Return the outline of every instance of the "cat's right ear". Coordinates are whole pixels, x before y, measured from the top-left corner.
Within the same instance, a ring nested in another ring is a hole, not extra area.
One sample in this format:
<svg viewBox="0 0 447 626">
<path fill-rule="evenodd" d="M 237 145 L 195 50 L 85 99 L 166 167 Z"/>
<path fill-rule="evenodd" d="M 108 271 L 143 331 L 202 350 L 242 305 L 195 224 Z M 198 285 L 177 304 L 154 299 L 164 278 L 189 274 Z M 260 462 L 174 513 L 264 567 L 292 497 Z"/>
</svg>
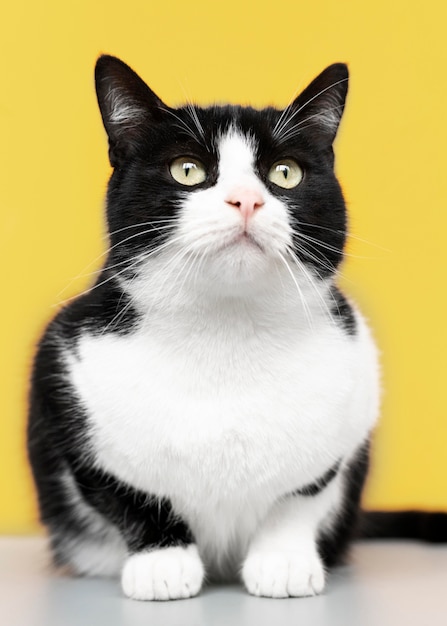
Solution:
<svg viewBox="0 0 447 626">
<path fill-rule="evenodd" d="M 132 69 L 118 58 L 107 55 L 101 55 L 97 61 L 95 71 L 95 79 L 97 98 L 103 121 L 109 140 L 109 156 L 111 164 L 114 168 L 133 154 L 140 139 L 145 133 L 149 124 L 154 123 L 162 117 L 162 110 L 167 107 Z"/>
</svg>

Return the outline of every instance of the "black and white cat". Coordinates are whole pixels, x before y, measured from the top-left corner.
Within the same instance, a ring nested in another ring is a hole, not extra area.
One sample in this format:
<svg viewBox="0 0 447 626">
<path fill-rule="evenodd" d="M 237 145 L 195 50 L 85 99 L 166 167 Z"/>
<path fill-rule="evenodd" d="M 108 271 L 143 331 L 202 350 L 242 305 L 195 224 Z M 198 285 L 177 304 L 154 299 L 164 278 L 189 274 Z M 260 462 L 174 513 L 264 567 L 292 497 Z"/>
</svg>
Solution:
<svg viewBox="0 0 447 626">
<path fill-rule="evenodd" d="M 107 196 L 107 217 L 111 240 L 107 260 L 94 288 L 65 307 L 49 325 L 38 350 L 33 373 L 29 427 L 29 453 L 38 492 L 41 517 L 49 532 L 55 562 L 80 575 L 120 575 L 125 595 L 142 600 L 186 598 L 198 594 L 205 578 L 240 576 L 250 593 L 270 597 L 309 596 L 323 591 L 327 568 L 340 561 L 355 529 L 359 500 L 368 464 L 368 441 L 379 411 L 379 373 L 376 348 L 362 316 L 345 298 L 335 284 L 346 235 L 346 210 L 334 170 L 333 143 L 345 103 L 349 75 L 344 64 L 330 65 L 285 111 L 227 106 L 170 108 L 164 104 L 127 65 L 113 57 L 101 56 L 96 66 L 96 85 L 100 109 L 109 140 L 112 173 Z"/>
</svg>

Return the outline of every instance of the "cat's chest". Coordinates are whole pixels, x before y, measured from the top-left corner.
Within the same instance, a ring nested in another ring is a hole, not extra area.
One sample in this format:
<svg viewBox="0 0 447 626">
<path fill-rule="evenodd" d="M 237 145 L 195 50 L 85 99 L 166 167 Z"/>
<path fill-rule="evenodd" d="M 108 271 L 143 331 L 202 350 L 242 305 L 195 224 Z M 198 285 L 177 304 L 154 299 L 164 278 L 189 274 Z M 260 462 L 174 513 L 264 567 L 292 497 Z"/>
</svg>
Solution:
<svg viewBox="0 0 447 626">
<path fill-rule="evenodd" d="M 270 338 L 252 336 L 244 340 L 224 341 L 206 333 L 174 342 L 140 331 L 128 336 L 106 335 L 102 337 L 84 336 L 79 343 L 77 357 L 69 357 L 70 376 L 88 415 L 88 425 L 95 456 L 100 466 L 137 487 L 158 494 L 181 495 L 187 483 L 193 483 L 202 496 L 212 498 L 218 483 L 220 498 L 227 492 L 228 498 L 253 482 L 272 490 L 292 488 L 325 470 L 334 458 L 344 454 L 350 439 L 358 437 L 355 426 L 349 426 L 353 389 L 356 383 L 356 352 L 352 343 L 330 329 L 307 341 L 290 339 L 287 345 Z"/>
</svg>

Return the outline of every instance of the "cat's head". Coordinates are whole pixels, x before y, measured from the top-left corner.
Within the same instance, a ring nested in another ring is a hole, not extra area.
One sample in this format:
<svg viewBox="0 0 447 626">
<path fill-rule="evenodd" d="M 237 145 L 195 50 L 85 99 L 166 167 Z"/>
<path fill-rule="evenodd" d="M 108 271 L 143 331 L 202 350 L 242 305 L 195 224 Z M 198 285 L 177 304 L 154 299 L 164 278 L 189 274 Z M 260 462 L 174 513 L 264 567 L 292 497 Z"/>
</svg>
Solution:
<svg viewBox="0 0 447 626">
<path fill-rule="evenodd" d="M 319 280 L 332 276 L 341 260 L 346 231 L 346 213 L 342 194 L 333 170 L 334 160 L 332 147 L 343 111 L 347 90 L 348 73 L 345 64 L 328 66 L 284 111 L 270 107 L 260 110 L 238 106 L 213 106 L 204 108 L 188 105 L 176 109 L 165 105 L 127 65 L 114 57 L 101 56 L 96 65 L 96 86 L 100 109 L 109 140 L 109 156 L 114 170 L 109 184 L 107 210 L 111 242 L 108 264 L 124 279 L 144 273 L 155 267 L 178 277 L 179 286 L 192 279 L 222 293 L 256 290 L 281 279 L 281 274 L 297 281 Z"/>
</svg>

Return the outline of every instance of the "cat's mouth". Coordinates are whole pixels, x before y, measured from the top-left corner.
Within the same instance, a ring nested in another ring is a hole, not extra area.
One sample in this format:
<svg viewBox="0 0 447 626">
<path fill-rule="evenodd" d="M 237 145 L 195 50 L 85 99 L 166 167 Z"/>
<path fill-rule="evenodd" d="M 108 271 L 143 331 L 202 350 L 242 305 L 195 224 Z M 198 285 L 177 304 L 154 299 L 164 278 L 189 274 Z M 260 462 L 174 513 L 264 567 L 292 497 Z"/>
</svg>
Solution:
<svg viewBox="0 0 447 626">
<path fill-rule="evenodd" d="M 237 236 L 235 239 L 234 243 L 236 244 L 240 244 L 245 245 L 254 246 L 258 248 L 262 251 L 264 251 L 264 249 L 262 245 L 249 233 L 245 231 L 244 232 Z"/>
<path fill-rule="evenodd" d="M 261 243 L 252 235 L 246 231 L 240 233 L 219 248 L 219 251 L 227 250 L 235 247 L 242 248 L 250 249 L 255 249 L 259 250 L 264 253 L 265 250 Z"/>
</svg>

